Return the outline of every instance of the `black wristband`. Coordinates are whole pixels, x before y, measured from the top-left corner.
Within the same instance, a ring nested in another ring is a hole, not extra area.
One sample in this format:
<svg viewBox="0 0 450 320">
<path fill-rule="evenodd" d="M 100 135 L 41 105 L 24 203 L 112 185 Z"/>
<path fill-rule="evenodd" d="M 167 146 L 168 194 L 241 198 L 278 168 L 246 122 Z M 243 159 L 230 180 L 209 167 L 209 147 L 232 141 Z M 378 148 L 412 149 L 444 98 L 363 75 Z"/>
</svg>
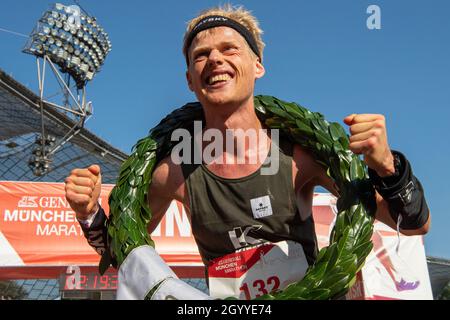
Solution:
<svg viewBox="0 0 450 320">
<path fill-rule="evenodd" d="M 107 230 L 106 225 L 107 221 L 107 217 L 102 207 L 99 205 L 99 209 L 95 216 L 93 222 L 88 229 L 84 224 L 80 224 L 85 237 L 88 241 L 89 245 L 93 247 L 100 256 L 106 251 L 107 238 Z"/>
<path fill-rule="evenodd" d="M 425 225 L 428 219 L 429 213 L 428 207 L 424 195 L 423 188 L 419 180 L 413 175 L 411 166 L 409 162 L 403 154 L 397 151 L 392 151 L 395 160 L 396 174 L 388 177 L 382 178 L 373 170 L 369 168 L 369 176 L 375 188 L 378 192 L 388 204 L 390 213 L 394 221 L 398 222 L 398 216 L 402 215 L 402 221 L 399 226 L 405 230 L 412 230 L 420 228 Z"/>
</svg>

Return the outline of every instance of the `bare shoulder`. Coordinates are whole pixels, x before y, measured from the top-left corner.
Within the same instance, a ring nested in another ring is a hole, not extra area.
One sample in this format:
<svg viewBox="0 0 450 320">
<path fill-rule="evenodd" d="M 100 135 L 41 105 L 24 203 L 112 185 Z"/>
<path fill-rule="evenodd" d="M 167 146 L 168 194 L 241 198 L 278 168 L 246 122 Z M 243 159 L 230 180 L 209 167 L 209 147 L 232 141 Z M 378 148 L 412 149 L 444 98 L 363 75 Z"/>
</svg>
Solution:
<svg viewBox="0 0 450 320">
<path fill-rule="evenodd" d="M 316 161 L 313 155 L 299 145 L 295 145 L 293 155 L 293 177 L 295 177 L 294 183 L 297 192 L 305 190 L 309 195 L 315 186 L 321 186 L 325 188 L 335 196 L 339 196 L 339 191 L 334 181 L 328 176 L 325 168 Z"/>
<path fill-rule="evenodd" d="M 311 185 L 315 184 L 317 182 L 317 178 L 321 173 L 323 169 L 315 160 L 311 153 L 299 145 L 295 144 L 293 150 L 293 167 L 292 169 L 295 189 L 297 192 L 304 189 L 306 186 L 309 191 Z"/>
<path fill-rule="evenodd" d="M 181 166 L 177 165 L 173 163 L 170 157 L 167 157 L 158 164 L 153 173 L 152 182 L 150 186 L 149 193 L 153 196 L 158 196 L 166 198 L 171 198 L 176 200 L 183 201 L 185 197 L 185 193 L 184 178 Z"/>
</svg>

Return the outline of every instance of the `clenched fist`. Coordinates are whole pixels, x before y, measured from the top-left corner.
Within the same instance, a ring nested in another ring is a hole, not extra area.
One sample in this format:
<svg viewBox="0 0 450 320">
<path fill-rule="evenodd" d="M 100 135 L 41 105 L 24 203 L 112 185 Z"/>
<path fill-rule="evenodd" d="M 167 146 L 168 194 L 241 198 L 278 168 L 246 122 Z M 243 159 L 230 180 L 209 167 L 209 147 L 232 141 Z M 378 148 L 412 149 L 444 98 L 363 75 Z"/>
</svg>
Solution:
<svg viewBox="0 0 450 320">
<path fill-rule="evenodd" d="M 385 118 L 383 115 L 375 114 L 353 114 L 348 116 L 344 119 L 344 123 L 349 126 L 350 134 L 350 143 L 349 147 L 352 152 L 356 154 L 363 154 L 365 163 L 381 177 L 385 177 L 395 173 L 394 160 L 388 144 Z"/>
<path fill-rule="evenodd" d="M 97 165 L 91 165 L 90 167 L 83 169 L 74 169 L 71 173 L 65 180 L 65 186 L 66 198 L 72 208 L 75 212 L 78 219 L 87 219 L 89 215 L 97 211 L 98 207 L 98 201 L 101 190 L 101 178 L 100 167 Z"/>
</svg>

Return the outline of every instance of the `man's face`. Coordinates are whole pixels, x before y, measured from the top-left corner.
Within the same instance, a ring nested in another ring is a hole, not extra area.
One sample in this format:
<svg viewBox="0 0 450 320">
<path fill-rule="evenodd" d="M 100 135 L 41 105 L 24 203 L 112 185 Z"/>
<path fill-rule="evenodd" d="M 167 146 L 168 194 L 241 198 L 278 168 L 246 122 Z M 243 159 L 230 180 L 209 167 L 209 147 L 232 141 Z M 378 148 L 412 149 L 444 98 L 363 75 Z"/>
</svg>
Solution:
<svg viewBox="0 0 450 320">
<path fill-rule="evenodd" d="M 188 52 L 189 58 L 189 64 L 187 73 L 187 77 L 189 88 L 194 91 L 199 101 L 204 105 L 230 105 L 239 104 L 249 99 L 253 95 L 255 80 L 264 76 L 264 68 L 257 57 L 252 52 L 245 40 L 238 32 L 231 28 L 225 27 L 217 27 L 200 32 L 193 41 Z"/>
</svg>

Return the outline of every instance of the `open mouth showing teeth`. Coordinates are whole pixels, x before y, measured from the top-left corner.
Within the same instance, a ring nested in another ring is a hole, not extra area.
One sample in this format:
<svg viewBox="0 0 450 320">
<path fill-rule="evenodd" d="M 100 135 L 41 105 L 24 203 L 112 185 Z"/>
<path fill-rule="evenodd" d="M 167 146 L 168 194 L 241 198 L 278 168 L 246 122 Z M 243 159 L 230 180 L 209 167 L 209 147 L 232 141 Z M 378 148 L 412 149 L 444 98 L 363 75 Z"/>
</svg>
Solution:
<svg viewBox="0 0 450 320">
<path fill-rule="evenodd" d="M 230 75 L 228 74 L 222 74 L 218 75 L 212 76 L 208 79 L 207 78 L 207 82 L 209 85 L 213 85 L 220 82 L 225 82 L 231 79 Z"/>
</svg>

